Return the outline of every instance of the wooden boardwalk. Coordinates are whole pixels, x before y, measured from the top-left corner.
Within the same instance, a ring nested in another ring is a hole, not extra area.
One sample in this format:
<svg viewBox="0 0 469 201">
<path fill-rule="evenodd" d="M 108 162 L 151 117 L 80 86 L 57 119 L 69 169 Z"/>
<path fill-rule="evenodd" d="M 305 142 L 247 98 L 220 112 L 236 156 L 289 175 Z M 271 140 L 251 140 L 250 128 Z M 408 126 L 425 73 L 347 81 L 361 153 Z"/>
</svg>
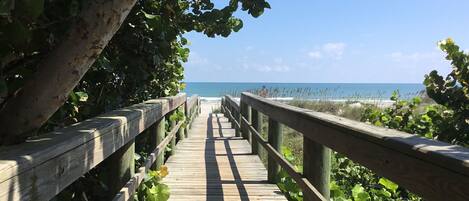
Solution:
<svg viewBox="0 0 469 201">
<path fill-rule="evenodd" d="M 166 163 L 169 169 L 170 173 L 163 181 L 169 185 L 171 193 L 170 200 L 241 200 L 245 201 L 252 200 L 287 200 L 275 184 L 271 184 L 267 182 L 267 171 L 257 155 L 251 155 L 251 147 L 248 141 L 239 137 L 235 137 L 234 129 L 231 129 L 228 119 L 221 114 L 217 114 L 211 113 L 213 104 L 202 103 L 202 113 L 195 119 L 192 127 L 189 132 L 189 137 L 178 144 L 175 155 L 171 156 Z"/>
</svg>

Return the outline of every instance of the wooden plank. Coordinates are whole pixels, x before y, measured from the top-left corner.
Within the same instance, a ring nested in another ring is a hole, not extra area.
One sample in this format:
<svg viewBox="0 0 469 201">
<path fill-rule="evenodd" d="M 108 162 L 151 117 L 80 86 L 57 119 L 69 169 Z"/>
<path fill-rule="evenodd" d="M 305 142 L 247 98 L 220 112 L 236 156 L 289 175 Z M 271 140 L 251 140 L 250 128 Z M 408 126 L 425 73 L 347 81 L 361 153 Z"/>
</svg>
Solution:
<svg viewBox="0 0 469 201">
<path fill-rule="evenodd" d="M 286 200 L 276 185 L 267 182 L 267 172 L 258 156 L 250 153 L 250 146 L 247 140 L 235 136 L 235 131 L 228 125 L 221 122 L 226 122 L 226 118 L 220 114 L 215 114 L 209 115 L 211 106 L 202 104 L 202 114 L 194 120 L 194 127 L 189 130 L 189 137 L 177 145 L 177 154 L 169 158 L 166 164 L 170 172 L 168 176 L 162 181 L 171 188 L 171 195 L 170 200 L 270 200 Z"/>
<path fill-rule="evenodd" d="M 37 139 L 30 140 L 23 144 L 1 148 L 0 153 L 0 200 L 48 200 L 57 194 L 63 189 L 102 161 L 170 111 L 185 102 L 185 93 L 171 98 L 152 100 L 107 113 L 60 130 L 44 135 Z"/>
<path fill-rule="evenodd" d="M 331 115 L 311 111 L 268 100 L 249 93 L 243 93 L 244 99 L 251 107 L 304 134 L 307 138 L 331 148 L 336 151 L 369 168 L 378 174 L 392 180 L 407 189 L 429 200 L 469 200 L 469 195 L 469 153 L 469 149 L 458 146 L 432 140 L 425 139 L 418 136 L 384 128 L 377 127 Z"/>
</svg>

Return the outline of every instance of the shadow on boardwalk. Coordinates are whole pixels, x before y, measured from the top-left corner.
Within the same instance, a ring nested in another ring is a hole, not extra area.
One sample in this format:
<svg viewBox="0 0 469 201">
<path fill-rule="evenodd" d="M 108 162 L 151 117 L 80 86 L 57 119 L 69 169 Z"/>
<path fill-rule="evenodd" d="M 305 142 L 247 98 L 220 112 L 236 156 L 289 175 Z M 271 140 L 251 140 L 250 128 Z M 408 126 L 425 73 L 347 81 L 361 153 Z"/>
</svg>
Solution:
<svg viewBox="0 0 469 201">
<path fill-rule="evenodd" d="M 230 200 L 240 200 L 244 201 L 261 200 L 286 200 L 275 184 L 269 184 L 267 181 L 267 172 L 257 155 L 251 155 L 250 144 L 245 140 L 240 137 L 236 137 L 235 133 L 227 119 L 221 114 L 215 114 L 208 111 L 204 111 L 195 121 L 193 126 L 189 132 L 189 138 L 181 142 L 177 147 L 176 154 L 168 160 L 167 165 L 170 171 L 170 175 L 164 181 L 170 186 L 171 192 L 171 196 L 170 200 L 197 200 L 206 201 L 219 200 L 223 201 Z"/>
</svg>

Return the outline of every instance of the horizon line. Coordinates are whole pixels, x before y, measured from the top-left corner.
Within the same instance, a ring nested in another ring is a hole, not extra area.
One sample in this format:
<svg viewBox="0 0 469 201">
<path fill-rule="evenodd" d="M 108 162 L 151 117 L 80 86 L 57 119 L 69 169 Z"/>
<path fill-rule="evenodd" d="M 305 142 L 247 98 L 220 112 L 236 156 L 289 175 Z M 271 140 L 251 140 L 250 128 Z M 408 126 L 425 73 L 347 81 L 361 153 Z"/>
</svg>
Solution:
<svg viewBox="0 0 469 201">
<path fill-rule="evenodd" d="M 397 82 L 393 83 L 389 82 L 262 82 L 250 81 L 246 82 L 240 81 L 180 81 L 183 83 L 250 83 L 269 84 L 422 84 L 423 86 L 423 83 L 411 82 Z"/>
</svg>

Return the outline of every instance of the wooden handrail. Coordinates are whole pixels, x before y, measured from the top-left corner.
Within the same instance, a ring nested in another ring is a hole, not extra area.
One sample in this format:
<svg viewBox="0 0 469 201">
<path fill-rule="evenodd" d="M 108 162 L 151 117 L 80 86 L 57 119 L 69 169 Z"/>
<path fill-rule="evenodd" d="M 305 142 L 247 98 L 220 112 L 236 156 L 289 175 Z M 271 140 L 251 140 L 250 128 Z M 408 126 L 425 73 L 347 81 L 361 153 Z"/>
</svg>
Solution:
<svg viewBox="0 0 469 201">
<path fill-rule="evenodd" d="M 239 103 L 235 100 L 234 99 L 232 96 L 227 95 L 225 99 L 227 102 L 228 106 L 232 107 L 234 111 L 238 112 L 239 114 L 240 110 L 240 106 Z"/>
<path fill-rule="evenodd" d="M 148 128 L 156 123 L 166 115 L 179 107 L 187 101 L 185 93 L 175 96 L 151 100 L 104 114 L 47 134 L 42 135 L 38 138 L 29 140 L 22 144 L 0 148 L 0 201 L 6 200 L 10 201 L 17 200 L 49 200 L 69 185 L 129 142 L 133 142 L 134 138 Z M 152 163 L 161 152 L 162 147 L 168 138 L 161 142 L 147 161 Z M 190 109 L 196 111 L 193 107 L 199 108 L 198 97 L 190 97 L 189 101 L 194 102 Z M 176 132 L 182 124 L 181 122 L 172 131 Z M 141 180 L 140 176 L 132 179 Z M 174 133 L 170 135 L 174 139 Z"/>
<path fill-rule="evenodd" d="M 383 128 L 330 115 L 296 107 L 273 101 L 248 93 L 242 93 L 241 102 L 277 121 L 301 133 L 307 139 L 326 146 L 340 153 L 365 166 L 380 175 L 390 179 L 407 189 L 429 200 L 469 200 L 469 149 L 459 146 L 433 140 L 426 139 L 418 136 L 390 129 Z M 231 97 L 225 96 L 226 103 L 230 103 Z M 249 125 L 246 120 L 240 123 Z M 250 126 L 251 133 L 256 134 Z M 258 139 L 261 144 L 266 142 Z"/>
</svg>

